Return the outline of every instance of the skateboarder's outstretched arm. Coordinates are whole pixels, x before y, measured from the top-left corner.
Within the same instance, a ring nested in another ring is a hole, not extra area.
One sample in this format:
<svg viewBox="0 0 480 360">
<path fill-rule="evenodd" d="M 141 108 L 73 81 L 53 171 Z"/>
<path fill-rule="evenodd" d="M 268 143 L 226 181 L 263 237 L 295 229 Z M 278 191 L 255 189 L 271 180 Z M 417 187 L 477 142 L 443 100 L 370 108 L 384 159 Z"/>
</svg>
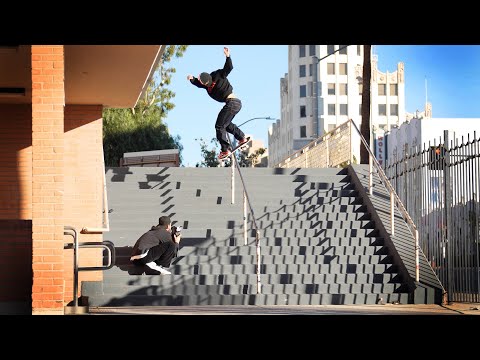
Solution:
<svg viewBox="0 0 480 360">
<path fill-rule="evenodd" d="M 230 51 L 228 47 L 224 47 L 224 53 L 226 57 L 226 62 L 225 60 L 224 68 L 220 70 L 216 70 L 220 73 L 221 77 L 226 78 L 233 68 L 233 66 L 230 55 Z"/>
<path fill-rule="evenodd" d="M 226 78 L 233 68 L 233 65 L 230 56 L 230 51 L 228 47 L 224 47 L 224 53 L 226 57 L 226 60 L 223 69 L 219 69 L 215 71 L 211 74 L 214 78 L 218 73 L 222 78 Z M 186 76 L 188 80 L 194 85 L 200 88 L 202 88 L 206 89 L 207 87 L 199 81 L 199 79 L 190 74 Z"/>
<path fill-rule="evenodd" d="M 201 83 L 197 78 L 191 75 L 188 75 L 187 78 L 192 84 L 200 88 L 206 88 L 206 86 Z"/>
</svg>

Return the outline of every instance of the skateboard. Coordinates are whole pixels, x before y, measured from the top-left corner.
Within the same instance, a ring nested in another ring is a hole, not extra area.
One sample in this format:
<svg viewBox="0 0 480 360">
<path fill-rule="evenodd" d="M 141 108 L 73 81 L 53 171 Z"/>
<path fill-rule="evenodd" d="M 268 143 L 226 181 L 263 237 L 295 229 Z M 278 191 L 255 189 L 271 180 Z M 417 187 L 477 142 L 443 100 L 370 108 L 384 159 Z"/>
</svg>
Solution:
<svg viewBox="0 0 480 360">
<path fill-rule="evenodd" d="M 251 141 L 252 140 L 251 137 L 247 137 L 247 141 L 241 145 L 236 146 L 235 148 L 230 151 L 231 152 L 230 155 L 227 156 L 221 159 L 217 159 L 220 161 L 224 161 L 232 156 L 237 150 L 242 149 L 242 150 L 246 148 L 247 146 Z"/>
</svg>

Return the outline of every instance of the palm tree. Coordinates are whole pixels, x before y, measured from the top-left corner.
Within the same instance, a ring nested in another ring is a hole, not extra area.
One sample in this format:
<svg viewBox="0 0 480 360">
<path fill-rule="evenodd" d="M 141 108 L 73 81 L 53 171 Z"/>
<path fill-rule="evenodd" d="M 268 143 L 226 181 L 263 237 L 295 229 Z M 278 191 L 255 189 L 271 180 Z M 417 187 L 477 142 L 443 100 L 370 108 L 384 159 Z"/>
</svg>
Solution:
<svg viewBox="0 0 480 360">
<path fill-rule="evenodd" d="M 361 126 L 360 130 L 367 143 L 370 144 L 370 124 L 371 80 L 371 45 L 364 45 L 364 52 L 363 75 L 363 79 L 362 106 L 361 110 L 362 118 Z M 360 147 L 360 164 L 368 164 L 369 160 L 369 155 L 367 150 L 361 142 Z"/>
</svg>

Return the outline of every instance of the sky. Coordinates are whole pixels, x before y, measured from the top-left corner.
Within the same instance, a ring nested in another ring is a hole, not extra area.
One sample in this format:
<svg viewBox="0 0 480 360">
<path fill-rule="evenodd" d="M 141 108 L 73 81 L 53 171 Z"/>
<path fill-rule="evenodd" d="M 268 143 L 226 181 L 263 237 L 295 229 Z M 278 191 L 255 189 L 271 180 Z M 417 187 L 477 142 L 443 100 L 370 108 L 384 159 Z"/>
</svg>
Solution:
<svg viewBox="0 0 480 360">
<path fill-rule="evenodd" d="M 263 142 L 263 147 L 268 147 L 268 128 L 275 120 L 260 119 L 248 120 L 261 117 L 280 118 L 280 80 L 288 72 L 288 45 L 223 45 L 190 45 L 182 58 L 173 58 L 169 66 L 176 68 L 169 87 L 175 94 L 173 101 L 176 107 L 167 114 L 166 122 L 172 136 L 179 135 L 182 146 L 182 166 L 193 167 L 202 160 L 199 138 L 204 139 L 210 150 L 215 145 L 209 142 L 215 135 L 214 123 L 223 104 L 211 99 L 205 91 L 190 84 L 186 77 L 190 74 L 197 77 L 202 72 L 210 72 L 223 67 L 225 60 L 223 46 L 229 46 L 233 65 L 233 69 L 228 78 L 233 87 L 233 92 L 242 102 L 242 108 L 232 121 L 238 125 L 249 122 L 239 127 L 246 133 Z M 424 111 L 426 98 L 432 105 L 432 118 L 447 118 L 480 117 L 480 45 L 375 45 L 372 52 L 378 56 L 378 69 L 383 72 L 396 72 L 398 62 L 402 61 L 405 65 L 405 85 L 406 111 L 411 113 L 417 110 Z"/>
</svg>

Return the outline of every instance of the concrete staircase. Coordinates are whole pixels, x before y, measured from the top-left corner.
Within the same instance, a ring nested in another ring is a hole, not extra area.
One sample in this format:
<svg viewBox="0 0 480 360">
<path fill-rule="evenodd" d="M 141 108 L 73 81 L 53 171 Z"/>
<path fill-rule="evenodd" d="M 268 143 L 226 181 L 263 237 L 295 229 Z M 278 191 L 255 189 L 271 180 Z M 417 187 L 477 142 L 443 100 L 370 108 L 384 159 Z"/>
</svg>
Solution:
<svg viewBox="0 0 480 360">
<path fill-rule="evenodd" d="M 245 246 L 243 208 L 243 189 L 239 175 L 235 169 L 234 204 L 231 204 L 231 168 L 131 168 L 106 168 L 110 224 L 110 232 L 104 234 L 104 240 L 111 240 L 116 246 L 116 260 L 113 268 L 104 272 L 102 282 L 82 282 L 82 302 L 92 306 L 111 306 L 226 305 L 287 305 L 413 303 L 414 285 L 407 272 L 400 271 L 403 265 L 393 249 L 380 234 L 347 169 L 287 169 L 241 168 L 259 232 L 261 251 L 261 293 L 257 293 L 258 288 L 256 270 L 256 243 L 252 213 L 248 214 Z M 157 223 L 160 215 L 169 215 L 175 225 L 182 225 L 184 229 L 179 255 L 170 268 L 172 275 L 157 275 L 147 268 L 133 266 L 128 260 L 133 244 L 144 232 Z M 431 297 L 425 302 L 434 302 Z"/>
</svg>

